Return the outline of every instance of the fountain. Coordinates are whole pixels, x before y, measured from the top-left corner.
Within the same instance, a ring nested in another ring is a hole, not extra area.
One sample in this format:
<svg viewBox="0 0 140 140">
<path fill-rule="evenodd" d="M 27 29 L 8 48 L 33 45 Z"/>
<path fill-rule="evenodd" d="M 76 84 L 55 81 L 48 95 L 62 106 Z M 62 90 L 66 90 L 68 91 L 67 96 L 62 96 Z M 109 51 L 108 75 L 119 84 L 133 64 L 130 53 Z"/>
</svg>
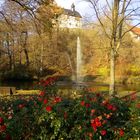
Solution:
<svg viewBox="0 0 140 140">
<path fill-rule="evenodd" d="M 82 68 L 82 57 L 81 48 L 80 39 L 81 38 L 77 37 L 77 51 L 76 55 L 77 53 L 76 60 L 76 83 L 78 84 L 82 82 L 81 72 Z"/>
<path fill-rule="evenodd" d="M 62 83 L 60 82 L 57 84 L 61 85 L 65 84 L 69 85 L 69 84 L 71 85 L 72 84 L 73 87 L 79 87 L 85 85 L 83 82 L 82 73 L 82 53 L 80 41 L 79 35 L 77 38 L 76 49 L 76 59 L 75 66 L 76 66 L 74 70 L 73 67 L 70 56 L 71 55 L 67 52 L 65 52 L 65 54 L 68 60 L 68 62 L 72 72 L 72 78 L 71 76 L 72 83 L 68 83 L 70 82 L 68 80 L 66 83 L 66 80 L 64 84 L 62 81 Z"/>
<path fill-rule="evenodd" d="M 77 97 L 78 96 L 80 92 L 78 91 L 81 91 L 85 86 L 84 82 L 83 84 L 82 73 L 82 53 L 80 41 L 79 35 L 77 38 L 76 53 L 76 64 L 75 75 L 73 75 L 71 76 L 76 78 L 72 79 L 73 81 L 72 89 L 75 89 L 73 93 L 73 98 Z"/>
</svg>

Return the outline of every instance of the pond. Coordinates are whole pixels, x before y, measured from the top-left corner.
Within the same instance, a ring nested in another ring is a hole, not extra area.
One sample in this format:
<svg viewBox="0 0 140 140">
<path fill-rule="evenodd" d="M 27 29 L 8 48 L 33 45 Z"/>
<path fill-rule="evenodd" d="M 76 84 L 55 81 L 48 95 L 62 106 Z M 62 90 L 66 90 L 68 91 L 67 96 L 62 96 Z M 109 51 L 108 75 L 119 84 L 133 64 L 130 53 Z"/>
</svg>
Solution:
<svg viewBox="0 0 140 140">
<path fill-rule="evenodd" d="M 81 86 L 85 85 L 83 86 L 86 87 L 94 91 L 108 91 L 109 89 L 109 84 L 102 83 L 92 82 L 84 82 L 86 83 L 82 83 Z M 140 84 L 134 85 L 136 84 L 124 84 L 126 85 L 120 84 L 116 84 L 116 91 L 119 91 L 117 92 L 122 91 L 140 91 Z M 71 89 L 76 88 L 76 84 L 64 83 L 60 83 L 62 84 L 58 84 L 59 88 L 66 89 Z"/>
<path fill-rule="evenodd" d="M 0 81 L 0 86 L 12 87 L 16 87 L 17 90 L 21 89 L 26 90 L 34 89 L 34 84 L 37 82 L 35 81 Z"/>
<path fill-rule="evenodd" d="M 0 86 L 7 86 L 16 87 L 17 90 L 21 89 L 26 90 L 30 90 L 35 88 L 35 83 L 36 85 L 37 81 L 0 81 Z M 109 87 L 109 85 L 108 84 L 93 82 L 84 82 L 86 83 L 82 83 L 80 86 L 82 87 L 84 84 L 84 87 L 92 88 L 93 92 L 94 90 L 97 91 L 108 91 Z M 128 84 L 124 85 L 118 84 L 116 86 L 116 91 L 140 91 L 140 84 L 134 85 L 136 84 Z M 58 88 L 63 89 L 74 89 L 76 88 L 76 84 L 73 84 L 69 82 L 60 82 L 57 84 Z"/>
</svg>

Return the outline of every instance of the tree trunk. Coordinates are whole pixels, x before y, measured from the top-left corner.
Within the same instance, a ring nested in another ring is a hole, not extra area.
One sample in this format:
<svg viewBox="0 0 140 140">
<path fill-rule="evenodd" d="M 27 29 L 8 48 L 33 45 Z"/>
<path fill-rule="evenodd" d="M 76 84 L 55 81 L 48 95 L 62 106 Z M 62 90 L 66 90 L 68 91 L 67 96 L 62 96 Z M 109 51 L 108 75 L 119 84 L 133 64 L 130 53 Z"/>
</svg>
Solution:
<svg viewBox="0 0 140 140">
<path fill-rule="evenodd" d="M 12 55 L 12 51 L 10 49 L 10 44 L 9 39 L 10 41 L 9 37 L 9 33 L 7 33 L 6 36 L 6 42 L 7 52 L 9 60 L 9 69 L 12 70 L 13 70 L 13 66 Z"/>
<path fill-rule="evenodd" d="M 23 32 L 22 34 L 24 38 L 23 44 L 23 48 L 26 60 L 26 64 L 28 67 L 30 63 L 29 58 L 28 51 L 26 47 L 27 47 L 27 41 L 28 35 L 27 31 Z"/>
<path fill-rule="evenodd" d="M 9 53 L 8 55 L 9 59 L 9 67 L 11 71 L 13 69 L 12 64 L 12 57 Z"/>
<path fill-rule="evenodd" d="M 40 61 L 40 65 L 41 63 L 40 70 L 41 75 L 43 71 L 43 55 L 44 51 L 43 53 L 44 47 L 44 43 L 42 41 L 43 45 L 42 43 L 41 48 Z"/>
<path fill-rule="evenodd" d="M 110 61 L 110 84 L 109 93 L 111 96 L 115 95 L 115 53 L 114 48 L 111 48 Z"/>
<path fill-rule="evenodd" d="M 28 52 L 26 48 L 24 48 L 24 51 L 26 59 L 26 65 L 29 66 L 29 62 L 30 64 L 29 59 Z"/>
<path fill-rule="evenodd" d="M 21 66 L 22 62 L 22 56 L 21 55 L 22 51 L 19 51 L 19 63 Z"/>
<path fill-rule="evenodd" d="M 9 64 L 9 69 L 13 71 L 14 70 L 14 66 L 12 58 L 12 55 L 8 47 L 8 52 Z"/>
<path fill-rule="evenodd" d="M 15 48 L 14 37 L 13 35 L 12 44 L 12 53 L 13 51 L 12 56 L 12 61 L 13 59 L 12 67 L 13 71 L 15 68 L 15 64 L 16 66 L 15 62 L 16 64 L 15 59 Z"/>
</svg>

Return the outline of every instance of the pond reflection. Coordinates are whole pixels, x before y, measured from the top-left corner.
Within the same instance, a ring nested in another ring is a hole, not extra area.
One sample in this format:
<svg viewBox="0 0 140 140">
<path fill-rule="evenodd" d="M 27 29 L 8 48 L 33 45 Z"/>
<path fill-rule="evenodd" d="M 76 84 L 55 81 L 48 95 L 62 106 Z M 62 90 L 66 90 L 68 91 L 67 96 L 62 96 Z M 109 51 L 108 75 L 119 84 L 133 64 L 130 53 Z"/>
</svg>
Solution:
<svg viewBox="0 0 140 140">
<path fill-rule="evenodd" d="M 57 86 L 59 89 L 68 90 L 72 89 L 75 90 L 80 90 L 84 88 L 88 88 L 91 92 L 106 91 L 110 90 L 109 89 L 109 85 L 107 84 L 102 83 L 90 82 L 80 83 L 82 84 L 76 85 L 75 83 L 67 82 L 58 82 Z M 0 86 L 7 86 L 16 87 L 16 89 L 30 90 L 35 88 L 35 86 L 37 82 L 38 81 L 2 81 L 4 82 L 0 82 Z M 128 84 L 124 85 L 120 84 L 116 84 L 116 91 L 140 91 L 140 86 L 138 83 L 137 85 L 133 84 Z"/>
<path fill-rule="evenodd" d="M 34 89 L 34 87 L 35 81 L 0 81 L 0 86 L 12 87 L 16 87 L 17 90 L 21 89 L 26 90 Z"/>
</svg>

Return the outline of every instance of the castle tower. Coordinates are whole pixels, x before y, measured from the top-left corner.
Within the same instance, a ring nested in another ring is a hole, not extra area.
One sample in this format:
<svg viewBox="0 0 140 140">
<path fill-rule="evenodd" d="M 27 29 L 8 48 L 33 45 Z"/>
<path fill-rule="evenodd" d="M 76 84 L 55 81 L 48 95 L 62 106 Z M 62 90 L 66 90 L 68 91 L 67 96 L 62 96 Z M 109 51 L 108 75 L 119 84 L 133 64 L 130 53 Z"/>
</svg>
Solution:
<svg viewBox="0 0 140 140">
<path fill-rule="evenodd" d="M 72 11 L 75 12 L 75 7 L 74 3 L 72 3 L 71 8 Z"/>
</svg>

